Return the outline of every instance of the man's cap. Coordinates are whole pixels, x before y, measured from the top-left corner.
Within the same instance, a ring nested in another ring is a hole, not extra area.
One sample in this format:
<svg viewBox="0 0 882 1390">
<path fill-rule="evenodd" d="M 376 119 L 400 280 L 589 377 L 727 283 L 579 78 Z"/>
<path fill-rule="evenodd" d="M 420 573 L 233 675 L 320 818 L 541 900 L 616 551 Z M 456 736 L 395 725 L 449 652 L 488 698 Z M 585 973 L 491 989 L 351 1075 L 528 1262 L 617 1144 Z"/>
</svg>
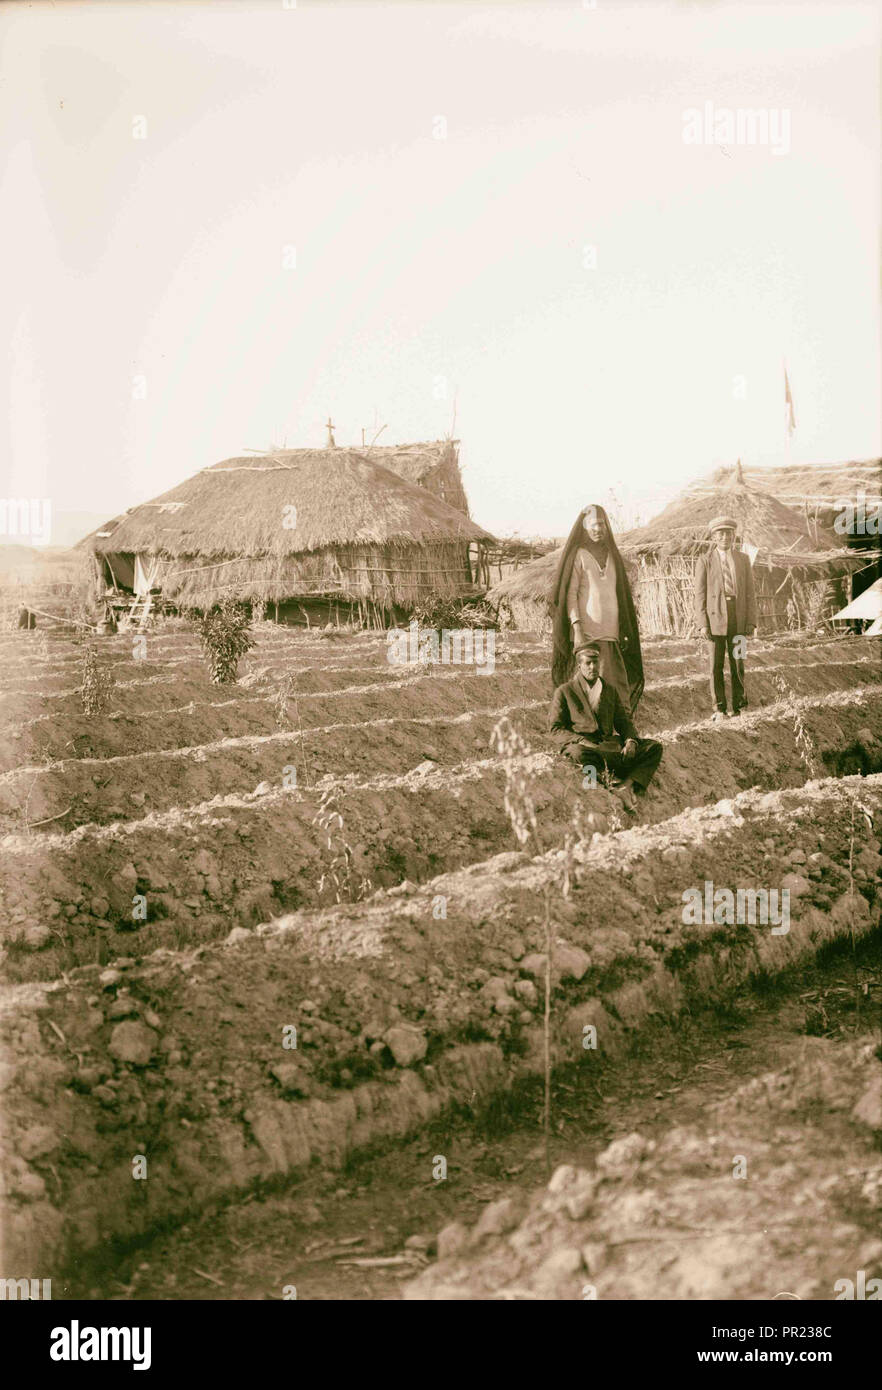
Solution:
<svg viewBox="0 0 882 1390">
<path fill-rule="evenodd" d="M 737 521 L 731 517 L 724 515 L 719 515 L 711 520 L 708 526 L 708 532 L 712 534 L 720 530 L 729 529 L 733 531 L 737 531 Z"/>
<path fill-rule="evenodd" d="M 574 649 L 574 655 L 578 656 L 585 652 L 589 652 L 599 656 L 600 649 L 596 642 L 588 641 L 584 641 Z"/>
</svg>

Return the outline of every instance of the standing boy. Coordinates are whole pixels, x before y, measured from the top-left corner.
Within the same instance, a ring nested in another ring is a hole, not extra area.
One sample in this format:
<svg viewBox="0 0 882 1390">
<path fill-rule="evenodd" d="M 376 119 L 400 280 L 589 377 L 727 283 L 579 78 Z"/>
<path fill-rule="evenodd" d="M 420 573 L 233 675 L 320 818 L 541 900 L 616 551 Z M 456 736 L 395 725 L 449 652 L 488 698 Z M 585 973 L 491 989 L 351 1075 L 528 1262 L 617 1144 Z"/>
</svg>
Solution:
<svg viewBox="0 0 882 1390">
<path fill-rule="evenodd" d="M 736 522 L 729 516 L 717 516 L 708 527 L 713 543 L 709 553 L 700 559 L 696 570 L 694 595 L 696 624 L 708 640 L 711 695 L 714 703 L 714 721 L 728 717 L 724 671 L 725 654 L 729 656 L 732 714 L 737 716 L 746 702 L 743 679 L 743 640 L 754 633 L 756 625 L 756 605 L 752 566 L 747 556 L 734 549 Z M 735 648 L 736 638 L 742 639 Z"/>
</svg>

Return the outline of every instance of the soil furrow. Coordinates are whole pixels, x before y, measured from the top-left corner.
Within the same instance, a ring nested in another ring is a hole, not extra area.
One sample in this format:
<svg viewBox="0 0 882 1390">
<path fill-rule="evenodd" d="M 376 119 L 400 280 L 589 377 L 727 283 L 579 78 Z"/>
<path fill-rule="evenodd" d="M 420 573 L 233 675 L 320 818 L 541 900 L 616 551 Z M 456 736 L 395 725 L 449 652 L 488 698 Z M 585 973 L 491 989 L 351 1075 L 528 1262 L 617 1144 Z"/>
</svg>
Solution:
<svg viewBox="0 0 882 1390">
<path fill-rule="evenodd" d="M 882 810 L 882 774 L 760 794 L 754 792 L 573 848 L 563 895 L 563 854 L 556 850 L 534 860 L 519 851 L 362 904 L 291 915 L 227 945 L 118 962 L 110 971 L 88 965 L 48 985 L 21 985 L 2 994 L 7 1256 L 16 1267 L 62 1269 L 105 1243 L 142 1238 L 153 1229 L 319 1162 L 331 1169 L 367 1145 L 392 1142 L 418 1130 L 453 1104 L 479 1104 L 542 1069 L 543 1046 L 536 978 L 541 980 L 549 894 L 554 946 L 551 1056 L 558 1065 L 572 1059 L 590 1022 L 602 1056 L 622 1056 L 645 1024 L 689 1009 L 691 1001 L 724 1001 L 749 978 L 794 967 L 839 938 L 860 939 L 878 922 L 879 844 L 871 825 Z M 786 887 L 793 899 L 786 932 L 718 918 L 705 925 L 684 923 L 684 890 L 708 882 L 732 887 Z M 145 1156 L 151 1181 L 132 1182 L 132 1158 Z M 298 1029 L 295 1052 L 282 1047 L 291 1027 Z"/>
<path fill-rule="evenodd" d="M 404 776 L 428 759 L 450 768 L 488 752 L 492 730 L 502 714 L 515 718 L 534 746 L 548 746 L 546 699 L 523 700 L 530 687 L 521 686 L 521 698 L 512 704 L 492 700 L 502 692 L 475 679 L 468 699 L 462 698 L 460 682 L 408 691 L 412 715 L 364 717 L 357 724 L 333 719 L 340 705 L 330 705 L 331 723 L 318 723 L 325 714 L 318 703 L 304 710 L 303 727 L 222 738 L 199 745 L 132 751 L 109 757 L 78 757 L 0 774 L 0 827 L 11 833 L 35 823 L 39 834 L 55 828 L 54 817 L 64 816 L 64 826 L 142 819 L 146 810 L 158 811 L 257 788 L 260 784 L 310 786 L 326 775 L 367 777 L 378 772 Z M 702 725 L 706 701 L 703 679 L 671 685 L 650 685 L 641 709 L 641 730 L 664 740 L 685 718 Z M 882 666 L 832 667 L 821 664 L 786 674 L 786 687 L 812 701 L 845 688 L 843 699 L 850 704 L 856 680 L 868 676 L 882 685 Z M 781 707 L 779 677 L 775 671 L 757 671 L 751 684 L 751 696 L 764 716 L 773 717 Z M 367 715 L 370 701 L 361 700 L 357 712 Z M 453 707 L 449 714 L 438 708 L 446 702 Z M 870 692 L 873 686 L 858 686 L 858 691 Z"/>
<path fill-rule="evenodd" d="M 86 961 L 215 939 L 231 929 L 292 908 L 320 904 L 333 892 L 327 877 L 345 850 L 352 886 L 365 881 L 374 889 L 430 879 L 433 875 L 481 861 L 513 843 L 504 804 L 505 773 L 499 761 L 479 760 L 448 768 L 405 774 L 384 774 L 359 782 L 351 776 L 312 791 L 277 787 L 260 795 L 223 797 L 187 810 L 176 809 L 109 826 L 87 825 L 66 834 L 6 837 L 0 848 L 5 887 L 3 933 L 11 951 L 5 967 L 10 978 L 46 978 Z M 669 733 L 663 770 L 640 807 L 646 823 L 663 821 L 687 805 L 704 803 L 754 787 L 799 786 L 808 772 L 793 728 L 796 709 L 815 748 L 818 773 L 878 770 L 882 747 L 869 726 L 882 726 L 882 690 L 844 692 L 762 711 L 718 725 L 704 721 Z M 544 834 L 561 841 L 577 807 L 594 817 L 593 827 L 603 832 L 613 826 L 616 803 L 602 787 L 584 790 L 578 770 L 551 754 L 536 753 L 525 760 Z M 344 826 L 329 849 L 316 824 L 323 791 L 334 790 Z M 45 923 L 39 951 L 27 949 L 27 923 Z"/>
</svg>

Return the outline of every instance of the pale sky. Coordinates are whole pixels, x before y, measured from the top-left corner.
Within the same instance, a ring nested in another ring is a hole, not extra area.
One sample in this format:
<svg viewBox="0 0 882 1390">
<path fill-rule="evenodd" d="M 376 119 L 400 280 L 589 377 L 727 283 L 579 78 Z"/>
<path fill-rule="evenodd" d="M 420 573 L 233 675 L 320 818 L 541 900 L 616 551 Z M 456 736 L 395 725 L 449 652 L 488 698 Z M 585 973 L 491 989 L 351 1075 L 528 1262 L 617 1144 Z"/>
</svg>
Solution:
<svg viewBox="0 0 882 1390">
<path fill-rule="evenodd" d="M 838 3 L 467 4 L 174 3 L 0 4 L 0 186 L 3 202 L 0 307 L 11 348 L 8 398 L 1 403 L 2 495 L 51 497 L 53 511 L 112 515 L 245 448 L 322 445 L 329 411 L 343 445 L 385 423 L 382 444 L 443 436 L 455 424 L 473 516 L 496 533 L 564 534 L 582 505 L 616 493 L 626 513 L 651 516 L 671 492 L 720 463 L 777 464 L 785 459 L 782 360 L 786 358 L 796 406 L 793 462 L 866 458 L 880 454 L 879 5 Z M 789 112 L 789 148 L 684 144 L 684 111 L 705 105 Z"/>
</svg>

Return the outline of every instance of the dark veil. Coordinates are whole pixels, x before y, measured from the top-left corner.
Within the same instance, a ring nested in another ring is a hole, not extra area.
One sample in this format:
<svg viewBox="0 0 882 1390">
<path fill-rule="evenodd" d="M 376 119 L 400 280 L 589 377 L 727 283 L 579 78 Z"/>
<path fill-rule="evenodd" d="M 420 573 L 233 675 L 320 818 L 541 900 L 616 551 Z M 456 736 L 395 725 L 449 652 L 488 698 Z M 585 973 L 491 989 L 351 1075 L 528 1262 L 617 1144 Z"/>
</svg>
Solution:
<svg viewBox="0 0 882 1390">
<path fill-rule="evenodd" d="M 571 625 L 567 609 L 567 591 L 577 550 L 586 543 L 583 521 L 587 506 L 580 512 L 564 546 L 549 597 L 553 624 L 552 677 L 555 688 L 571 678 L 575 665 Z M 615 567 L 619 620 L 619 644 L 629 681 L 632 714 L 636 708 L 644 689 L 644 675 L 637 618 L 630 585 L 623 560 L 616 544 L 605 508 L 595 505 L 596 512 L 604 527 L 609 554 Z"/>
</svg>

